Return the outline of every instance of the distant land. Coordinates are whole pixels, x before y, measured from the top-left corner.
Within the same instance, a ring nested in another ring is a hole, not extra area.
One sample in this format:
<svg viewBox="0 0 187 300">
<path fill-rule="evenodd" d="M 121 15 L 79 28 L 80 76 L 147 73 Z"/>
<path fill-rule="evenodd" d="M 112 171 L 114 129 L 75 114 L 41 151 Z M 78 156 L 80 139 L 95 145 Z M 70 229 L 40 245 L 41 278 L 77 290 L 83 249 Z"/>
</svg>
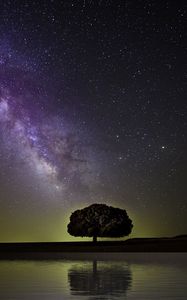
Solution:
<svg viewBox="0 0 187 300">
<path fill-rule="evenodd" d="M 182 235 L 174 237 L 152 238 L 136 238 L 128 239 L 125 241 L 99 241 L 96 243 L 84 241 L 82 242 L 39 242 L 5 243 L 0 243 L 0 259 L 13 258 L 28 258 L 41 257 L 50 258 L 58 256 L 59 257 L 61 253 L 75 253 L 98 252 L 104 253 L 115 252 L 187 252 L 187 235 Z"/>
</svg>

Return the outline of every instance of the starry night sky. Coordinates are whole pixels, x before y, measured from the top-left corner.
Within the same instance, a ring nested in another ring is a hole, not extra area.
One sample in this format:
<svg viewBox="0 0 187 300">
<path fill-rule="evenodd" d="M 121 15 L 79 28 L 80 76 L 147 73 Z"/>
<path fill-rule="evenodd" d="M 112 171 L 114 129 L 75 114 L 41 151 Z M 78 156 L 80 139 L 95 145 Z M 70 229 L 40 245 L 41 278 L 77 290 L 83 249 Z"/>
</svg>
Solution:
<svg viewBox="0 0 187 300">
<path fill-rule="evenodd" d="M 186 57 L 187 49 L 187 1 L 150 1 L 74 0 L 13 1 L 7 0 L 0 3 L 0 225 L 0 241 L 64 241 L 74 239 L 65 232 L 69 216 L 73 210 L 95 203 L 104 203 L 126 209 L 134 224 L 133 236 L 158 236 L 182 234 L 187 233 L 186 175 L 187 171 L 186 155 L 187 151 L 186 132 L 187 61 Z"/>
</svg>

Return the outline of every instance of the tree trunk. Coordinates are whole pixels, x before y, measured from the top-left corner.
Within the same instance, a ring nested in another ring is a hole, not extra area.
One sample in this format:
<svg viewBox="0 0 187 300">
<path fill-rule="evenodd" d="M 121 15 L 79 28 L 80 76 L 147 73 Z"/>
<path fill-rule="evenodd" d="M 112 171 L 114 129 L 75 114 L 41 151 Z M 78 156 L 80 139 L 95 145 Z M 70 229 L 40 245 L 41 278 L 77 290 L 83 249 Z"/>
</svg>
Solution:
<svg viewBox="0 0 187 300">
<path fill-rule="evenodd" d="M 96 243 L 97 241 L 97 236 L 93 236 L 93 243 Z"/>
<path fill-rule="evenodd" d="M 96 277 L 97 273 L 97 260 L 93 260 L 93 276 Z"/>
</svg>

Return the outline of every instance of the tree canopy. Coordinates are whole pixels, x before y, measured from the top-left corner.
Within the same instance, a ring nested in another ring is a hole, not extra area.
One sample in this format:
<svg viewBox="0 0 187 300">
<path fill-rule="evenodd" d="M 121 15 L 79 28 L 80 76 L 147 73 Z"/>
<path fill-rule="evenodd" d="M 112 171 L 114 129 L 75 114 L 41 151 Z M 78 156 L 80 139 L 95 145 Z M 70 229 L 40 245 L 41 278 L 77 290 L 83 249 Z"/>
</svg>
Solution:
<svg viewBox="0 0 187 300">
<path fill-rule="evenodd" d="M 114 238 L 126 236 L 130 234 L 132 230 L 133 226 L 131 219 L 129 218 L 125 209 L 115 208 L 111 206 L 108 206 L 104 204 L 93 204 L 89 206 L 79 210 L 73 212 L 70 217 L 70 222 L 68 225 L 68 233 L 73 236 L 89 237 L 93 237 L 95 242 L 97 237 L 112 237 Z"/>
</svg>

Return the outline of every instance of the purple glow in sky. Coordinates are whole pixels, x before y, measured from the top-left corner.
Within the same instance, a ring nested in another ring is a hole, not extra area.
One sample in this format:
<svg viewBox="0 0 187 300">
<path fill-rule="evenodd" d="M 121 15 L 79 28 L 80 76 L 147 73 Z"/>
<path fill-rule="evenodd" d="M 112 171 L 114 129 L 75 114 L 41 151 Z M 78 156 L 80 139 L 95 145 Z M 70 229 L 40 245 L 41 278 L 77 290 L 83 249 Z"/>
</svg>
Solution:
<svg viewBox="0 0 187 300">
<path fill-rule="evenodd" d="M 69 127 L 63 119 L 50 113 L 47 114 L 42 111 L 41 107 L 27 102 L 31 99 L 29 90 L 24 90 L 24 94 L 16 91 L 12 92 L 7 86 L 7 81 L 5 87 L 1 85 L 0 96 L 0 122 L 4 145 L 6 145 L 9 153 L 13 151 L 20 160 L 25 166 L 29 173 L 33 175 L 41 188 L 41 192 L 49 190 L 59 194 L 63 197 L 71 188 L 71 193 L 78 188 L 84 188 L 88 189 L 94 181 L 93 167 L 91 170 L 91 165 L 93 162 L 93 157 L 91 157 L 90 146 L 87 144 L 82 132 Z M 17 78 L 13 84 L 17 85 Z M 10 75 L 10 81 L 12 80 Z"/>
</svg>

